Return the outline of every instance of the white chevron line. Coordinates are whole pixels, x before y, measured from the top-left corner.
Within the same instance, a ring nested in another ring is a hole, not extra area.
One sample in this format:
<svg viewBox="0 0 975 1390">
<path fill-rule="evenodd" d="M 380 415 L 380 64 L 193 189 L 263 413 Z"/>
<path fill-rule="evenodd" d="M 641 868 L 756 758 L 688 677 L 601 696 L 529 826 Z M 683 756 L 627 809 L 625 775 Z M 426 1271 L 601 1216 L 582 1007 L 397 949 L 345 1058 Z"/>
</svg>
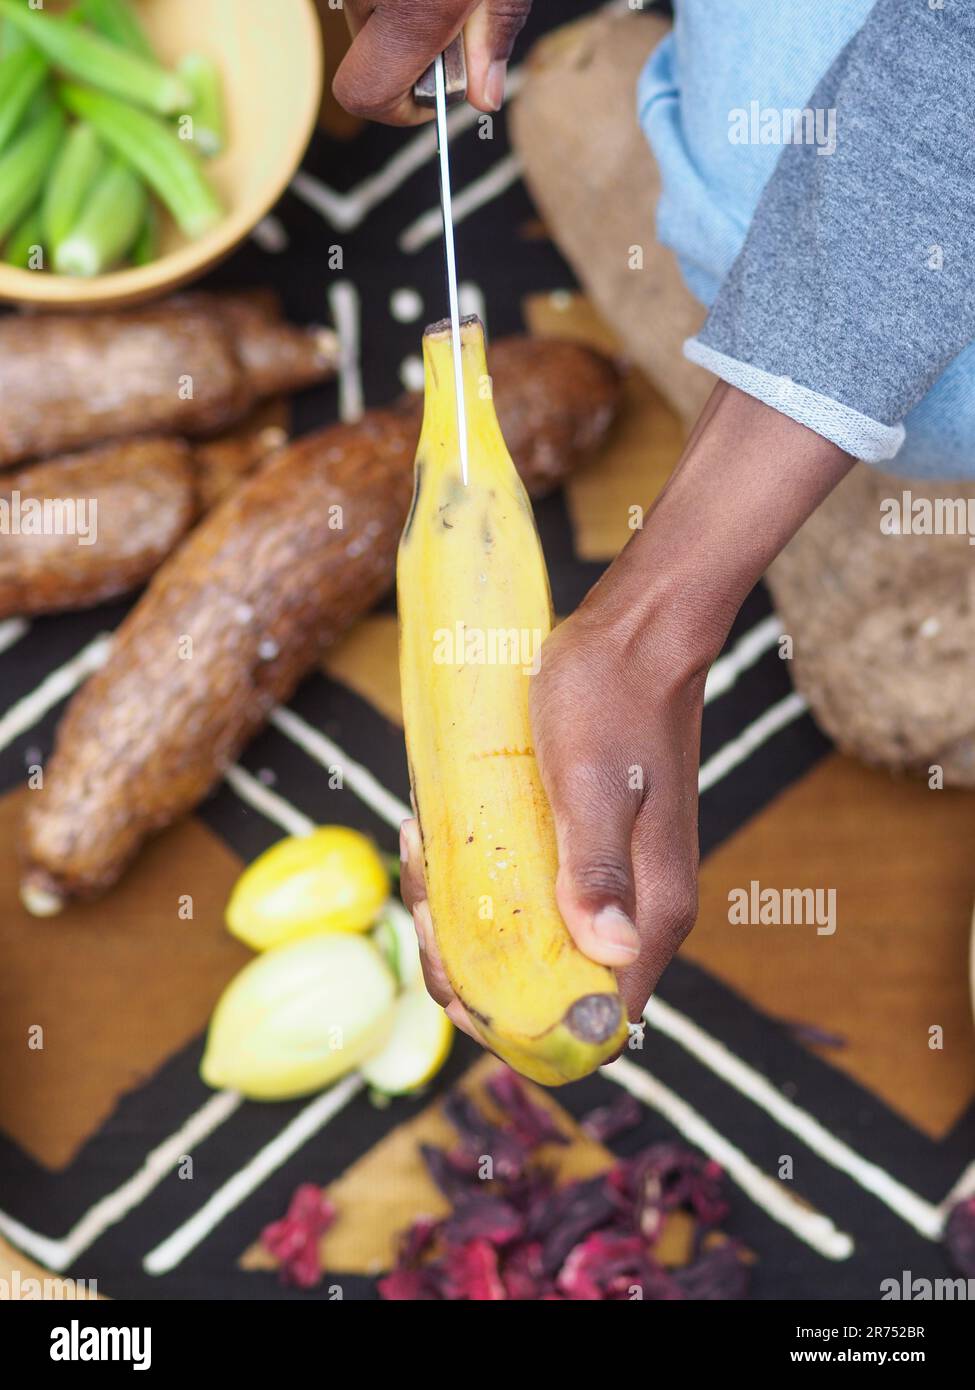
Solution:
<svg viewBox="0 0 975 1390">
<path fill-rule="evenodd" d="M 435 157 L 437 151 L 435 126 L 430 123 L 406 141 L 384 167 L 343 194 L 302 170 L 292 180 L 291 191 L 339 231 L 350 231 L 359 225 L 369 213 Z M 481 114 L 467 105 L 456 107 L 448 113 L 448 134 L 451 139 L 474 126 L 481 118 Z M 506 85 L 506 100 L 518 92 L 523 80 L 520 68 L 509 69 Z"/>
<path fill-rule="evenodd" d="M 314 1099 L 272 1140 L 254 1155 L 238 1172 L 219 1188 L 197 1212 L 145 1256 L 142 1266 L 148 1274 L 160 1275 L 171 1271 L 233 1211 L 243 1203 L 256 1189 L 349 1104 L 363 1088 L 365 1082 L 354 1072 Z"/>
<path fill-rule="evenodd" d="M 521 172 L 521 162 L 514 152 L 503 157 L 484 174 L 453 195 L 452 202 L 453 222 L 455 227 L 475 211 L 499 196 L 519 179 Z M 405 229 L 398 238 L 398 246 L 405 254 L 414 254 L 442 235 L 442 212 L 437 206 L 424 213 Z"/>
<path fill-rule="evenodd" d="M 385 788 L 365 766 L 353 760 L 333 741 L 289 709 L 278 706 L 270 716 L 270 723 L 327 770 L 336 769 L 341 773 L 343 785 L 347 786 L 384 821 L 397 830 L 404 819 L 411 818 L 412 810 Z"/>
<path fill-rule="evenodd" d="M 312 833 L 316 827 L 315 822 L 294 807 L 280 795 L 267 787 L 240 765 L 233 765 L 225 771 L 224 779 L 239 797 L 267 819 L 277 824 L 289 835 L 304 836 Z"/>
<path fill-rule="evenodd" d="M 53 1239 L 38 1234 L 5 1213 L 0 1212 L 0 1230 L 22 1251 L 58 1273 L 67 1268 L 109 1228 L 120 1221 L 142 1202 L 197 1144 L 201 1143 L 233 1114 L 241 1104 L 241 1096 L 231 1092 L 217 1092 L 171 1135 L 150 1152 L 140 1168 L 120 1186 L 94 1204 L 63 1239 Z"/>
<path fill-rule="evenodd" d="M 706 792 L 772 737 L 808 710 L 808 703 L 800 693 L 794 691 L 774 705 L 745 729 L 742 733 L 719 749 L 706 763 L 702 764 L 699 773 L 699 793 Z"/>
<path fill-rule="evenodd" d="M 833 1135 L 813 1116 L 789 1100 L 759 1072 L 731 1052 L 725 1045 L 683 1014 L 655 996 L 648 1004 L 644 1017 L 649 1025 L 677 1042 L 713 1072 L 762 1110 L 832 1167 L 844 1173 L 930 1241 L 940 1239 L 944 1222 L 944 1210 L 917 1195 L 877 1165 L 863 1158 L 843 1141 Z"/>
<path fill-rule="evenodd" d="M 958 1202 L 975 1196 L 975 1160 L 973 1160 L 953 1186 L 939 1207 L 943 1220 L 946 1219 L 952 1207 Z"/>
<path fill-rule="evenodd" d="M 707 704 L 728 692 L 735 684 L 740 675 L 755 664 L 766 651 L 775 646 L 783 632 L 781 621 L 777 615 L 773 614 L 759 623 L 742 637 L 730 651 L 716 660 L 708 673 L 703 702 Z"/>
<path fill-rule="evenodd" d="M 50 710 L 74 691 L 80 683 L 104 664 L 111 646 L 111 635 L 102 633 L 65 664 L 51 672 L 34 690 L 10 707 L 0 719 L 0 750 L 4 749 L 15 739 L 38 723 Z"/>
<path fill-rule="evenodd" d="M 24 619 L 14 618 L 0 622 L 0 653 L 4 652 L 20 640 L 29 631 L 30 625 Z"/>
<path fill-rule="evenodd" d="M 364 402 L 361 372 L 360 323 L 360 298 L 358 290 L 351 281 L 345 280 L 336 284 L 330 289 L 328 297 L 333 321 L 339 338 L 340 356 L 338 375 L 340 419 L 347 424 L 358 421 L 364 413 Z"/>
<path fill-rule="evenodd" d="M 838 1229 L 829 1218 L 805 1205 L 782 1182 L 767 1175 L 714 1128 L 705 1118 L 648 1072 L 624 1057 L 600 1069 L 602 1075 L 619 1085 L 644 1104 L 662 1114 L 685 1138 L 717 1161 L 733 1181 L 767 1214 L 824 1257 L 834 1260 L 845 1260 L 853 1254 L 855 1247 L 851 1237 Z"/>
</svg>

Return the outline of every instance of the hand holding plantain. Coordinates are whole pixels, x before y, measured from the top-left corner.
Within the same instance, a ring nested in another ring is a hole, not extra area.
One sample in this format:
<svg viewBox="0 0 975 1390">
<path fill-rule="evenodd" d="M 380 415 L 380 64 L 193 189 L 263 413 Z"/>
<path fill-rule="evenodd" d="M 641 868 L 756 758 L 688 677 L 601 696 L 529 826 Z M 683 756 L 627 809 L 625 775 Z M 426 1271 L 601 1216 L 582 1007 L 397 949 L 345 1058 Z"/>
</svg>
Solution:
<svg viewBox="0 0 975 1390">
<path fill-rule="evenodd" d="M 539 672 L 532 677 L 531 712 L 535 754 L 555 825 L 559 864 L 555 899 L 570 933 L 585 956 L 615 969 L 630 1021 L 638 1020 L 664 969 L 694 924 L 697 910 L 697 814 L 701 716 L 707 670 L 721 650 L 737 610 L 774 556 L 847 471 L 853 460 L 825 439 L 723 382 L 716 387 L 666 488 L 634 537 L 576 612 L 549 636 L 542 647 Z M 406 821 L 401 834 L 402 892 L 416 924 L 427 987 L 455 1023 L 478 1041 L 485 1041 L 455 994 L 437 950 L 423 870 L 423 853 L 416 821 Z"/>
</svg>

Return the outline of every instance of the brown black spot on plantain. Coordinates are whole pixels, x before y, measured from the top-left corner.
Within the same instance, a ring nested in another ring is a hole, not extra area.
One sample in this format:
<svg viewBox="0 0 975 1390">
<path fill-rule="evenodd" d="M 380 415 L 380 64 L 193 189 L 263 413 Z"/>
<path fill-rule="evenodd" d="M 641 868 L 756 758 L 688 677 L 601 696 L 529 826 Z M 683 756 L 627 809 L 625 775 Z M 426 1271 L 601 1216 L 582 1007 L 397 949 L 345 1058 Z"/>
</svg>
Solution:
<svg viewBox="0 0 975 1390">
<path fill-rule="evenodd" d="M 423 467 L 418 459 L 415 464 L 414 487 L 409 513 L 405 524 L 402 538 L 405 542 L 410 536 L 416 513 L 421 490 Z"/>
<path fill-rule="evenodd" d="M 581 1042 L 594 1045 L 605 1043 L 615 1034 L 620 1025 L 622 1014 L 622 1005 L 619 996 L 614 994 L 591 994 L 578 999 L 568 1011 L 564 1020 L 569 1032 Z"/>
</svg>

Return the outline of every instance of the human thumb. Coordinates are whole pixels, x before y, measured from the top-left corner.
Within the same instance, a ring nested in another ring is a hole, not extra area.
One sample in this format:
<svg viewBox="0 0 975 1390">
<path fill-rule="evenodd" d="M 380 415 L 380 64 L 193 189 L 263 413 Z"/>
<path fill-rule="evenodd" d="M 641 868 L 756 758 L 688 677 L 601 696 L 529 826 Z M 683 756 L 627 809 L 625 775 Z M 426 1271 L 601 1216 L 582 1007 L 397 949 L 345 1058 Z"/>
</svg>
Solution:
<svg viewBox="0 0 975 1390">
<path fill-rule="evenodd" d="M 640 940 L 634 924 L 635 896 L 631 849 L 632 832 L 639 803 L 623 786 L 618 792 L 608 786 L 605 778 L 586 769 L 547 779 L 542 766 L 543 781 L 551 785 L 549 794 L 556 825 L 559 859 L 556 895 L 560 912 L 578 946 L 588 957 L 604 965 L 621 968 L 633 964 L 640 953 Z"/>
<path fill-rule="evenodd" d="M 489 112 L 498 110 L 503 103 L 507 66 L 515 41 L 527 19 L 531 8 L 531 0 L 483 0 L 465 25 L 465 45 L 468 79 L 468 99 L 476 108 Z"/>
</svg>

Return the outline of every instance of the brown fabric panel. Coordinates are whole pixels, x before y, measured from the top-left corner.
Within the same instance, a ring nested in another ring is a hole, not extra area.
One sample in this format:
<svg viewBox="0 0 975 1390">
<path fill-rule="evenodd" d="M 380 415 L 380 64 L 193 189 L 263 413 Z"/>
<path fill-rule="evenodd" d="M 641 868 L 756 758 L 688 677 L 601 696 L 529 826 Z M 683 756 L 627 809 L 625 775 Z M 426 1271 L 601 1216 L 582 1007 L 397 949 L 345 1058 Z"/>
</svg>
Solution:
<svg viewBox="0 0 975 1390">
<path fill-rule="evenodd" d="M 816 1048 L 820 1056 L 864 1085 L 929 1136 L 943 1137 L 975 1096 L 975 1050 L 968 977 L 970 919 L 975 888 L 975 864 L 971 852 L 972 803 L 962 792 L 929 790 L 924 782 L 900 780 L 835 754 L 785 793 L 706 860 L 702 870 L 699 920 L 682 953 L 729 984 L 770 1015 L 812 1024 L 847 1041 L 843 1048 Z M 836 888 L 837 929 L 834 936 L 818 936 L 812 926 L 741 926 L 728 923 L 728 891 L 747 887 L 754 878 L 764 888 Z M 937 1024 L 944 1029 L 944 1050 L 930 1050 L 928 1030 Z"/>
<path fill-rule="evenodd" d="M 66 1167 L 83 1143 L 103 1124 L 122 1095 L 139 1084 L 204 1028 L 220 991 L 251 955 L 223 927 L 223 910 L 241 862 L 200 822 L 189 819 L 151 843 L 116 889 L 100 902 L 72 907 L 55 919 L 43 922 L 27 915 L 18 902 L 18 867 L 15 848 L 26 790 L 0 798 L 0 899 L 5 905 L 0 935 L 0 1129 L 50 1170 Z M 178 918 L 179 896 L 193 896 L 193 921 Z M 28 1029 L 43 1026 L 43 1050 L 28 1049 Z"/>
</svg>

